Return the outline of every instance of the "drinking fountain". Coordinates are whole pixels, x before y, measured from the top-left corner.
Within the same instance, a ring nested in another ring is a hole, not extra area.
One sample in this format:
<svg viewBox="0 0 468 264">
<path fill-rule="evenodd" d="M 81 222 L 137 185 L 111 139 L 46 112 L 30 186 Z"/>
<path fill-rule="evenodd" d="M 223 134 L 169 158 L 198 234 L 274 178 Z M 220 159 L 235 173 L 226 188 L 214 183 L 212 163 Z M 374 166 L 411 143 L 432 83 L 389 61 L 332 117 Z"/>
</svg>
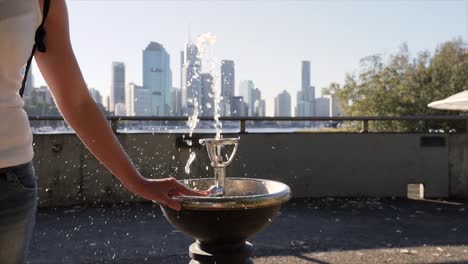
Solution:
<svg viewBox="0 0 468 264">
<path fill-rule="evenodd" d="M 200 140 L 200 144 L 205 145 L 214 171 L 214 178 L 191 179 L 182 181 L 188 188 L 210 191 L 208 196 L 178 196 L 172 197 L 183 206 L 179 212 L 164 205 L 160 205 L 167 220 L 180 231 L 196 240 L 189 248 L 190 264 L 253 264 L 253 245 L 246 240 L 268 226 L 277 214 L 282 204 L 288 201 L 291 195 L 290 188 L 285 184 L 275 181 L 262 179 L 226 177 L 226 168 L 233 160 L 239 144 L 239 138 L 209 138 Z"/>
</svg>

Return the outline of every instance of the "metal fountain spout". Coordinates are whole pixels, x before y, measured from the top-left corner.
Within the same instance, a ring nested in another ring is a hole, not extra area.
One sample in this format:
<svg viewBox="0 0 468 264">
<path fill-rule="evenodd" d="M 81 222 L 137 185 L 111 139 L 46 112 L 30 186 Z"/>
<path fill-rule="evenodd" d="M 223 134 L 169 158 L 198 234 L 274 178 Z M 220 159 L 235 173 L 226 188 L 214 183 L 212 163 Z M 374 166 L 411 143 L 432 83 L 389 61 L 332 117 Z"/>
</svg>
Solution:
<svg viewBox="0 0 468 264">
<path fill-rule="evenodd" d="M 236 153 L 238 146 L 240 138 L 207 138 L 205 139 L 200 139 L 199 143 L 206 146 L 211 165 L 214 169 L 215 179 L 215 184 L 209 188 L 210 196 L 215 197 L 220 197 L 225 195 L 225 190 L 226 168 L 232 161 Z M 233 146 L 231 153 L 226 153 L 225 148 L 231 146 Z"/>
</svg>

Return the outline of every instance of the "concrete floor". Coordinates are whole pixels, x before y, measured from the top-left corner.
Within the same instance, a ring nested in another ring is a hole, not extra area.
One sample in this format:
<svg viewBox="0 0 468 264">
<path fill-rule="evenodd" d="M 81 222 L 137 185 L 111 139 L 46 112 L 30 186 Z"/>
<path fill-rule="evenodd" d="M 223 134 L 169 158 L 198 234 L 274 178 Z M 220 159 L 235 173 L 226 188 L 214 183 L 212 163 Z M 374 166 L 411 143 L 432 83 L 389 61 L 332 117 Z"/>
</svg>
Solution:
<svg viewBox="0 0 468 264">
<path fill-rule="evenodd" d="M 378 199 L 330 199 L 293 200 L 284 207 L 279 217 L 264 231 L 250 240 L 256 247 L 255 264 L 280 263 L 314 263 L 318 264 L 339 263 L 420 263 L 445 264 L 468 263 L 468 203 L 456 202 Z M 186 264 L 190 261 L 187 255 L 188 247 L 192 240 L 174 229 L 164 218 L 159 208 L 151 203 L 87 208 L 80 207 L 39 210 L 29 263 L 36 264 L 73 263 L 151 263 Z"/>
</svg>

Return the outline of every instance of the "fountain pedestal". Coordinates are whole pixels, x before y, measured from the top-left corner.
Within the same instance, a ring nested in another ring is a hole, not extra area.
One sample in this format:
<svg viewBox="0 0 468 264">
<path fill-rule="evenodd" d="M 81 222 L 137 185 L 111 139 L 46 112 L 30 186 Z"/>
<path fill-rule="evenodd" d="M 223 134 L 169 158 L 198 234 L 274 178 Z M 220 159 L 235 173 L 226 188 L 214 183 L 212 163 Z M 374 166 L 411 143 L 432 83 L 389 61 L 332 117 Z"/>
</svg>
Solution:
<svg viewBox="0 0 468 264">
<path fill-rule="evenodd" d="M 226 195 L 219 197 L 179 196 L 173 198 L 181 203 L 182 210 L 176 211 L 166 206 L 160 205 L 167 220 L 177 229 L 196 240 L 189 248 L 189 253 L 192 260 L 191 264 L 235 264 L 252 263 L 253 247 L 246 239 L 259 232 L 269 225 L 276 216 L 282 204 L 290 199 L 290 191 L 289 187 L 279 182 L 268 180 L 240 178 L 227 178 L 225 182 Z M 192 179 L 184 182 L 188 187 L 202 190 L 208 188 L 214 184 L 214 179 Z"/>
<path fill-rule="evenodd" d="M 249 242 L 243 242 L 239 244 L 224 244 L 216 245 L 218 244 L 211 245 L 197 241 L 190 245 L 189 250 L 189 255 L 192 260 L 189 264 L 254 264 L 252 257 L 253 257 L 253 245 Z"/>
</svg>

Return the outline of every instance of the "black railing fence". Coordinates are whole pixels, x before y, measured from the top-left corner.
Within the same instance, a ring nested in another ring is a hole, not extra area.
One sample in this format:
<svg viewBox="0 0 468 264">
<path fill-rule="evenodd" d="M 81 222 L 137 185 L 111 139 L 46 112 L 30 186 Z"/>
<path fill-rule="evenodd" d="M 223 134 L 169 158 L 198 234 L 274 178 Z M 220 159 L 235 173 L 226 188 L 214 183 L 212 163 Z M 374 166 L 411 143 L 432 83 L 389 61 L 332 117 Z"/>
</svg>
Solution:
<svg viewBox="0 0 468 264">
<path fill-rule="evenodd" d="M 360 122 L 360 132 L 365 133 L 369 132 L 369 122 L 423 122 L 455 122 L 463 123 L 464 132 L 466 132 L 468 128 L 468 115 L 442 115 L 438 116 L 355 116 L 351 117 L 347 116 L 331 117 L 220 117 L 219 121 L 230 121 L 239 123 L 239 133 L 246 133 L 246 122 L 264 122 L 268 123 L 279 122 L 330 122 Z M 131 121 L 153 121 L 166 122 L 187 121 L 188 117 L 174 117 L 170 116 L 166 117 L 158 116 L 108 116 L 107 118 L 110 122 L 114 132 L 117 133 L 117 129 L 120 122 Z M 59 116 L 29 116 L 30 121 L 64 121 L 63 117 Z M 213 121 L 214 117 L 198 117 L 200 121 Z"/>
</svg>

